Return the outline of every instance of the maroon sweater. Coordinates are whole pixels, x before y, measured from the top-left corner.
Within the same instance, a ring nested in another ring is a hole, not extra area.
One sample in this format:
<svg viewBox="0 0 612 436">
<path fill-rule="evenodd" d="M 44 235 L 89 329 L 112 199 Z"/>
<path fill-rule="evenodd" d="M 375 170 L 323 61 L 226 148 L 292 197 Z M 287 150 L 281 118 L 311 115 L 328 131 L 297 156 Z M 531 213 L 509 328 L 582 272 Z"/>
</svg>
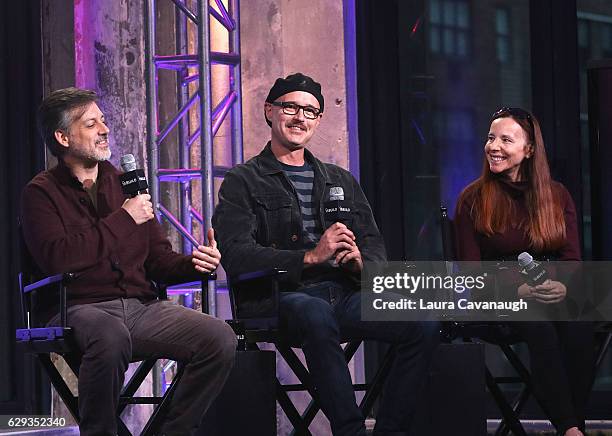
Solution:
<svg viewBox="0 0 612 436">
<path fill-rule="evenodd" d="M 455 236 L 455 246 L 457 250 L 457 259 L 461 261 L 495 261 L 506 260 L 518 266 L 516 259 L 521 252 L 526 251 L 536 258 L 550 257 L 554 260 L 575 261 L 581 260 L 580 248 L 575 207 L 571 196 L 564 186 L 557 182 L 552 182 L 553 196 L 560 199 L 564 214 L 566 229 L 566 238 L 565 243 L 560 249 L 553 253 L 546 253 L 534 250 L 530 246 L 529 239 L 523 227 L 519 225 L 512 226 L 503 233 L 498 233 L 489 237 L 476 231 L 470 211 L 474 198 L 468 198 L 462 204 L 461 208 L 456 211 L 454 222 Z M 530 188 L 526 182 L 512 182 L 500 179 L 501 186 L 513 198 L 515 215 L 511 220 L 516 223 L 528 223 L 528 213 L 525 202 L 525 192 Z M 498 282 L 504 284 L 504 296 L 509 297 L 516 297 L 516 290 L 526 279 L 515 267 L 497 273 Z M 545 268 L 551 278 L 567 282 L 567 278 L 572 276 L 572 272 L 575 264 L 568 264 L 563 272 L 551 265 Z"/>
<path fill-rule="evenodd" d="M 167 283 L 197 280 L 200 276 L 191 263 L 191 257 L 174 253 L 157 220 L 151 220 L 138 226 L 128 213 L 121 207 L 126 198 L 121 189 L 118 177 L 120 172 L 108 162 L 100 162 L 97 184 L 97 210 L 93 205 L 89 195 L 67 167 L 61 161 L 58 166 L 37 175 L 22 191 L 22 230 L 28 249 L 39 269 L 44 275 L 68 272 L 77 272 L 77 277 L 68 287 L 68 304 L 80 304 L 108 300 L 120 297 L 147 300 L 157 298 L 149 280 Z M 57 312 L 57 307 L 49 300 L 44 303 L 48 308 L 40 307 L 44 313 Z"/>
<path fill-rule="evenodd" d="M 554 253 L 546 253 L 538 252 L 530 248 L 529 239 L 523 227 L 513 227 L 502 233 L 495 234 L 489 237 L 476 231 L 470 212 L 473 199 L 467 198 L 456 212 L 454 221 L 455 237 L 458 261 L 477 261 L 482 260 L 493 261 L 511 258 L 515 260 L 520 252 L 527 251 L 535 257 L 552 256 L 556 260 L 570 260 L 577 261 L 581 260 L 580 248 L 575 207 L 571 196 L 567 190 L 561 183 L 552 182 L 553 196 L 560 198 L 565 220 L 566 230 L 566 240 L 564 245 Z M 515 223 L 528 222 L 528 213 L 525 202 L 525 192 L 529 188 L 526 182 L 512 182 L 500 180 L 500 182 L 504 190 L 510 195 L 514 202 L 515 217 L 512 218 Z"/>
</svg>

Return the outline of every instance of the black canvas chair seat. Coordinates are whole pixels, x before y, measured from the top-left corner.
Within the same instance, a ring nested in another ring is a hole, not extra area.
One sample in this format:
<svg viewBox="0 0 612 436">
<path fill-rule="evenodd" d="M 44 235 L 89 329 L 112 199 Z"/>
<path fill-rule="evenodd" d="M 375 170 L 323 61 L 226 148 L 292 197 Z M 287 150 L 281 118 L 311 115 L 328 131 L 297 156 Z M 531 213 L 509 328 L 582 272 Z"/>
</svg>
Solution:
<svg viewBox="0 0 612 436">
<path fill-rule="evenodd" d="M 282 384 L 276 379 L 276 394 L 278 403 L 294 428 L 292 435 L 311 435 L 309 427 L 320 409 L 317 399 L 317 393 L 307 369 L 292 348 L 299 347 L 292 339 L 283 335 L 279 329 L 279 279 L 287 272 L 274 268 L 241 275 L 230 281 L 229 286 L 231 307 L 234 320 L 239 323 L 244 331 L 246 347 L 252 349 L 258 349 L 257 343 L 273 343 L 280 354 L 297 377 L 300 383 L 290 384 Z M 365 391 L 364 396 L 359 405 L 361 411 L 365 417 L 370 413 L 376 399 L 382 390 L 382 386 L 390 369 L 394 354 L 394 347 L 390 347 L 371 382 L 353 385 L 355 391 Z M 307 391 L 312 398 L 303 413 L 299 413 L 287 393 L 297 391 Z M 344 354 L 348 364 L 363 341 L 350 341 L 344 345 Z"/>
</svg>

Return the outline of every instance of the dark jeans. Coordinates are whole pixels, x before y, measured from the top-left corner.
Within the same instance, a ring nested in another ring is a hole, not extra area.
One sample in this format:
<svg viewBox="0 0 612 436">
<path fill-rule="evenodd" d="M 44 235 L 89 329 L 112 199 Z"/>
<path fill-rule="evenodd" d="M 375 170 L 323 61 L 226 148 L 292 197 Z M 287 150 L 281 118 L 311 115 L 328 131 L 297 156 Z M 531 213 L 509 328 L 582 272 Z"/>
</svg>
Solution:
<svg viewBox="0 0 612 436">
<path fill-rule="evenodd" d="M 123 385 L 125 372 L 130 361 L 145 358 L 167 358 L 183 362 L 186 366 L 183 377 L 178 385 L 162 426 L 162 432 L 171 435 L 188 435 L 197 427 L 203 414 L 221 390 L 233 365 L 236 346 L 236 337 L 232 330 L 224 321 L 185 307 L 175 305 L 167 301 L 156 301 L 145 304 L 136 299 L 117 299 L 109 301 L 68 307 L 68 324 L 73 327 L 77 345 L 82 353 L 78 379 L 80 427 L 81 435 L 117 435 L 116 412 L 120 391 Z M 57 324 L 59 316 L 55 316 L 47 325 Z"/>
<path fill-rule="evenodd" d="M 563 434 L 568 429 L 575 426 L 584 431 L 585 423 L 585 410 L 594 375 L 594 324 L 587 322 L 516 322 L 508 325 L 527 343 L 529 354 L 534 393 L 543 403 L 543 407 L 559 433 Z"/>
<path fill-rule="evenodd" d="M 344 291 L 340 284 L 332 282 L 322 282 L 291 292 L 282 292 L 280 298 L 280 314 L 285 336 L 295 345 L 299 345 L 303 350 L 322 410 L 328 418 L 334 435 L 365 435 L 364 418 L 357 406 L 351 379 L 340 343 L 354 339 L 370 339 L 397 345 L 397 352 L 386 383 L 376 424 L 375 435 L 396 432 L 400 434 L 408 433 L 413 415 L 422 392 L 431 358 L 439 335 L 437 325 L 433 323 L 429 325 L 405 322 L 361 322 L 360 293 Z"/>
</svg>

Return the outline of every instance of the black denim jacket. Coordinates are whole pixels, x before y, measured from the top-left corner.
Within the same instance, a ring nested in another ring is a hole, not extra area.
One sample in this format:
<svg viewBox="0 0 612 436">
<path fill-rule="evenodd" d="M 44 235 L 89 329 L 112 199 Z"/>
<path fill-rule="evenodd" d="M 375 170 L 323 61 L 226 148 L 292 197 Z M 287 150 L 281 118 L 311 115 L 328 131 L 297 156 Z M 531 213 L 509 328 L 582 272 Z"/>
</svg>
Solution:
<svg viewBox="0 0 612 436">
<path fill-rule="evenodd" d="M 219 192 L 219 202 L 211 219 L 222 256 L 221 262 L 230 279 L 243 273 L 276 267 L 288 271 L 282 284 L 285 289 L 293 289 L 307 283 L 332 278 L 346 278 L 356 285 L 359 275 L 353 275 L 340 268 L 334 268 L 329 263 L 303 270 L 303 260 L 306 250 L 303 245 L 301 212 L 299 202 L 293 186 L 281 168 L 268 143 L 261 153 L 244 164 L 238 165 L 227 172 Z M 330 199 L 330 187 L 342 187 L 345 200 L 352 204 L 352 219 L 346 224 L 353 232 L 364 261 L 382 261 L 386 259 L 384 243 L 373 217 L 369 204 L 358 183 L 349 172 L 335 165 L 323 163 L 305 149 L 305 160 L 312 165 L 314 172 L 313 203 L 319 211 L 318 217 L 322 230 L 326 229 L 323 204 Z"/>
</svg>

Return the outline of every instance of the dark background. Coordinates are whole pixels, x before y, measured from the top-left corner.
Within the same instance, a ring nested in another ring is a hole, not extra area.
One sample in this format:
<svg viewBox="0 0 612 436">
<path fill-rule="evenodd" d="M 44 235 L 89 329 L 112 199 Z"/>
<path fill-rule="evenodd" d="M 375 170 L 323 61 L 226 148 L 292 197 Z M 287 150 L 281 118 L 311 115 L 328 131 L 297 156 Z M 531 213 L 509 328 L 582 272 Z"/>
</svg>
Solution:
<svg viewBox="0 0 612 436">
<path fill-rule="evenodd" d="M 0 257 L 0 281 L 2 288 L 0 297 L 0 413 L 5 414 L 40 410 L 44 403 L 42 395 L 48 395 L 48 386 L 34 360 L 15 351 L 14 334 L 16 326 L 21 324 L 21 312 L 18 294 L 17 276 L 19 269 L 18 239 L 17 224 L 20 191 L 25 184 L 45 166 L 43 148 L 35 127 L 35 117 L 36 109 L 42 98 L 42 72 L 40 30 L 40 7 L 37 1 L 19 1 L 15 2 L 0 2 L 0 143 L 1 147 L 0 168 Z M 13 355 L 13 360 L 4 357 Z"/>
</svg>

